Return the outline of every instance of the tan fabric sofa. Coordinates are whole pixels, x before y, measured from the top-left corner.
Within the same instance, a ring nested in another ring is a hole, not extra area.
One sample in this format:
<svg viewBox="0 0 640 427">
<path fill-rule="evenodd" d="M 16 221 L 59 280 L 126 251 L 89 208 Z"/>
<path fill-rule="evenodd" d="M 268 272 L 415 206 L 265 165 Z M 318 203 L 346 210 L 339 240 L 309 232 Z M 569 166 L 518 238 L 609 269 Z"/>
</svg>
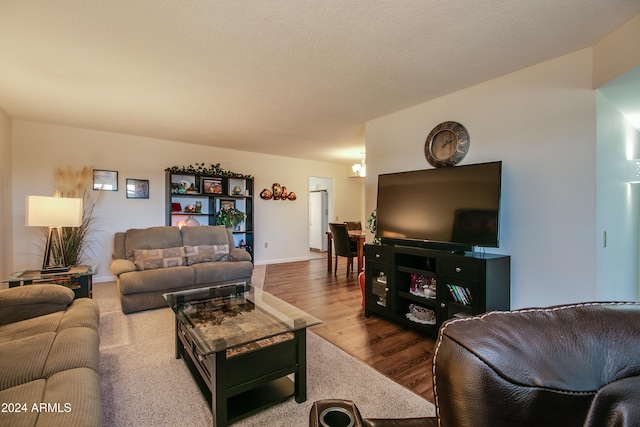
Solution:
<svg viewBox="0 0 640 427">
<path fill-rule="evenodd" d="M 115 234 L 113 257 L 111 269 L 115 276 L 120 295 L 123 313 L 128 313 L 167 306 L 162 295 L 168 292 L 211 286 L 237 281 L 250 281 L 253 270 L 250 254 L 246 250 L 235 247 L 232 232 L 222 226 L 178 227 L 163 226 L 144 229 L 132 229 Z"/>
<path fill-rule="evenodd" d="M 74 292 L 62 285 L 31 285 L 0 290 L 0 404 L 0 426 L 35 426 L 39 427 L 72 426 L 102 426 L 101 386 L 99 376 L 99 310 L 96 302 L 87 298 L 74 299 Z"/>
</svg>

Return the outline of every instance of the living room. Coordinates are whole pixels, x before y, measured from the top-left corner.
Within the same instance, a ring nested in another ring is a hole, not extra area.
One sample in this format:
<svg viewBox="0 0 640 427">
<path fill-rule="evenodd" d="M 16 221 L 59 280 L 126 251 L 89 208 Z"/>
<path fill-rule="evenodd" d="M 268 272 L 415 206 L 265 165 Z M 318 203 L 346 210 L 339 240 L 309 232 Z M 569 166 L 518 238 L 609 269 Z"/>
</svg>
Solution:
<svg viewBox="0 0 640 427">
<path fill-rule="evenodd" d="M 500 246 L 497 252 L 512 255 L 512 308 L 585 300 L 638 298 L 638 221 L 637 185 L 626 184 L 625 161 L 639 151 L 638 134 L 607 100 L 603 90 L 593 90 L 599 75 L 611 77 L 634 72 L 628 63 L 617 69 L 614 62 L 600 63 L 598 58 L 610 58 L 612 48 L 618 57 L 625 57 L 625 46 L 610 48 L 621 36 L 637 29 L 638 16 L 598 44 L 365 123 L 368 176 L 363 180 L 350 177 L 349 165 L 210 147 L 167 140 L 22 120 L 2 113 L 2 235 L 3 255 L 0 265 L 2 276 L 37 265 L 41 250 L 38 231 L 24 226 L 25 195 L 51 195 L 54 169 L 70 165 L 118 171 L 121 181 L 126 178 L 149 179 L 150 193 L 149 200 L 127 200 L 122 192 L 105 192 L 96 208 L 97 282 L 113 278 L 107 267 L 111 256 L 113 232 L 164 224 L 164 168 L 201 162 L 221 164 L 224 168 L 254 176 L 257 192 L 278 182 L 302 196 L 295 202 L 278 204 L 257 199 L 255 263 L 262 264 L 307 259 L 307 193 L 309 175 L 334 178 L 336 219 L 341 220 L 359 218 L 364 222 L 376 204 L 376 177 L 380 173 L 427 168 L 423 153 L 424 140 L 432 127 L 452 118 L 464 124 L 471 134 L 471 148 L 463 164 L 502 160 L 504 165 Z M 361 199 L 364 190 L 365 204 L 351 202 Z M 608 237 L 606 248 L 603 243 L 605 231 Z"/>
<path fill-rule="evenodd" d="M 199 145 L 181 141 L 179 137 L 168 139 L 85 127 L 46 123 L 0 111 L 0 179 L 2 207 L 0 213 L 0 277 L 39 265 L 42 255 L 41 235 L 24 225 L 26 195 L 51 195 L 54 168 L 70 165 L 118 171 L 121 186 L 126 178 L 149 179 L 149 200 L 127 200 L 123 192 L 104 192 L 97 207 L 96 262 L 100 267 L 95 283 L 113 281 L 109 266 L 114 232 L 164 224 L 165 194 L 164 169 L 199 162 L 220 163 L 224 168 L 254 176 L 257 191 L 278 182 L 300 195 L 297 201 L 277 203 L 256 198 L 255 265 L 307 260 L 308 206 L 306 196 L 309 176 L 330 177 L 334 179 L 336 220 L 360 219 L 364 222 L 376 206 L 377 174 L 428 168 L 424 155 L 424 141 L 431 128 L 450 119 L 464 124 L 470 132 L 471 146 L 463 165 L 498 160 L 503 161 L 502 206 L 500 248 L 486 250 L 511 256 L 511 308 L 549 305 L 588 300 L 638 300 L 640 189 L 627 181 L 626 160 L 640 157 L 640 134 L 611 102 L 607 91 L 618 79 L 637 78 L 640 56 L 633 41 L 640 39 L 640 15 L 635 16 L 598 43 L 494 78 L 364 122 L 367 174 L 365 179 L 351 177 L 349 164 Z"/>
</svg>

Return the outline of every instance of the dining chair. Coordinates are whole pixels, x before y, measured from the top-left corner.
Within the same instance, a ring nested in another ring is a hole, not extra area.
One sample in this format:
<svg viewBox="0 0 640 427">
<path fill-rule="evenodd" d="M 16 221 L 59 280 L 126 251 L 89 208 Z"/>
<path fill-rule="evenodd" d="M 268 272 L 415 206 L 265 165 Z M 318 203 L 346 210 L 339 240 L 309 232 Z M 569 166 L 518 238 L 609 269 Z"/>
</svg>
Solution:
<svg viewBox="0 0 640 427">
<path fill-rule="evenodd" d="M 338 256 L 346 257 L 348 259 L 346 276 L 348 277 L 350 272 L 353 268 L 353 258 L 358 256 L 357 250 L 353 249 L 346 225 L 347 224 L 333 223 L 329 224 L 335 251 L 335 257 L 334 276 L 337 275 L 338 260 Z"/>
<path fill-rule="evenodd" d="M 361 221 L 346 221 L 344 222 L 346 226 L 348 231 L 362 231 L 362 228 Z"/>
</svg>

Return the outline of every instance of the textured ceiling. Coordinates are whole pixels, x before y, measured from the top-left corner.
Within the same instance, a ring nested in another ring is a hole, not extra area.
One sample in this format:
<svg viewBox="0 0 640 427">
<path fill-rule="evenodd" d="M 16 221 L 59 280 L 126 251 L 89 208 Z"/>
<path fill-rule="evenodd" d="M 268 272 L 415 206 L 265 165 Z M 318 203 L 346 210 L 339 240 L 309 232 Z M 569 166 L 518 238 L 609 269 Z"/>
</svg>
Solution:
<svg viewBox="0 0 640 427">
<path fill-rule="evenodd" d="M 640 11 L 639 0 L 444 0 L 351 0 L 347 1 L 329 0 L 200 0 L 1 0 L 0 5 L 0 107 L 15 118 L 310 159 L 351 162 L 358 159 L 364 147 L 364 122 L 594 44 Z"/>
</svg>

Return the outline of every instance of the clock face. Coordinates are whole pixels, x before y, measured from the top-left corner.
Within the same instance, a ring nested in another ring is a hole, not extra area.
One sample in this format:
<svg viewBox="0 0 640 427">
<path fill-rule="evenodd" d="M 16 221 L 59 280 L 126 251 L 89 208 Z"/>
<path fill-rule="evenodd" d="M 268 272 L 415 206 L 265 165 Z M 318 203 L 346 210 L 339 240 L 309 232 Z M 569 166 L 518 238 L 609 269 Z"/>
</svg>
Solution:
<svg viewBox="0 0 640 427">
<path fill-rule="evenodd" d="M 456 150 L 457 142 L 457 138 L 455 134 L 449 130 L 443 130 L 436 134 L 433 138 L 431 144 L 431 151 L 434 156 L 437 160 L 443 161 L 451 157 Z"/>
<path fill-rule="evenodd" d="M 448 121 L 437 125 L 429 134 L 425 143 L 425 155 L 429 163 L 436 167 L 453 166 L 463 159 L 468 151 L 470 142 L 468 132 L 464 126 L 456 122 Z"/>
</svg>

